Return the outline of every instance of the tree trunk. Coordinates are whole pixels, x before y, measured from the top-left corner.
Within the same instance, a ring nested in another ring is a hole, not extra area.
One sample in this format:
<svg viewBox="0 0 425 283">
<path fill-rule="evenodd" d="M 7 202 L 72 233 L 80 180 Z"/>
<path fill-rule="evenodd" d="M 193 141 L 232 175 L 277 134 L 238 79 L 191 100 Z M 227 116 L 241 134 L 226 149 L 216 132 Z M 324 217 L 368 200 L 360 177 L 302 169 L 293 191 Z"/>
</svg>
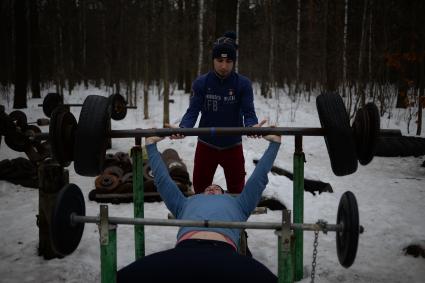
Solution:
<svg viewBox="0 0 425 283">
<path fill-rule="evenodd" d="M 348 0 L 344 0 L 345 3 L 344 8 L 344 21 L 343 42 L 343 48 L 342 52 L 343 52 L 342 58 L 343 60 L 342 81 L 342 97 L 346 97 L 347 74 L 347 53 L 346 55 L 347 47 L 347 38 L 348 32 L 347 34 L 348 24 Z"/>
<path fill-rule="evenodd" d="M 369 29 L 368 48 L 368 79 L 369 93 L 369 97 L 373 99 L 373 88 L 372 69 L 372 33 L 373 13 L 373 4 L 374 4 L 373 0 L 370 0 L 369 19 Z"/>
<path fill-rule="evenodd" d="M 203 29 L 204 1 L 202 0 L 200 0 L 199 3 L 198 25 L 198 42 L 199 44 L 198 63 L 197 73 L 198 77 L 200 75 L 202 70 L 203 48 Z"/>
<path fill-rule="evenodd" d="M 30 52 L 31 78 L 31 82 L 32 98 L 41 98 L 40 91 L 40 73 L 39 64 L 40 60 L 39 49 L 39 28 L 38 5 L 38 0 L 29 1 L 30 9 L 30 37 L 31 41 Z"/>
<path fill-rule="evenodd" d="M 163 3 L 163 14 L 162 25 L 163 31 L 162 42 L 163 48 L 162 52 L 163 62 L 163 79 L 164 83 L 163 116 L 163 125 L 170 123 L 169 116 L 169 76 L 168 71 L 169 73 L 168 54 L 168 17 L 168 6 L 166 0 Z"/>
<path fill-rule="evenodd" d="M 422 59 L 419 59 L 419 84 L 418 105 L 418 113 L 417 128 L 416 135 L 421 135 L 422 123 L 422 118 L 423 112 L 422 110 L 425 106 L 425 95 L 424 91 L 425 85 L 425 68 L 424 64 L 425 62 L 425 58 L 422 57 Z M 422 31 L 418 34 L 420 35 L 419 50 L 418 54 L 422 54 L 425 50 L 425 37 L 424 39 L 425 33 L 422 26 Z M 421 6 L 424 7 L 423 3 Z"/>
<path fill-rule="evenodd" d="M 13 107 L 17 109 L 26 108 L 27 106 L 27 102 L 26 98 L 28 78 L 27 70 L 28 64 L 28 58 L 27 53 L 28 47 L 27 16 L 27 1 L 22 0 L 20 1 L 15 1 L 14 5 L 15 15 L 15 63 L 16 61 L 15 68 L 15 79 L 14 102 Z"/>
<path fill-rule="evenodd" d="M 301 27 L 301 0 L 297 0 L 297 28 L 296 47 L 296 85 L 295 90 L 297 94 L 299 90 L 300 76 L 300 44 L 301 30 L 300 25 Z"/>
<path fill-rule="evenodd" d="M 215 38 L 222 36 L 225 32 L 230 30 L 235 31 L 236 29 L 236 16 L 237 4 L 237 0 L 225 0 L 227 1 L 220 0 L 216 0 L 216 21 Z"/>
<path fill-rule="evenodd" d="M 326 42 L 326 90 L 333 92 L 337 91 L 338 85 L 338 21 L 338 0 L 328 0 L 327 3 L 327 9 Z"/>
<path fill-rule="evenodd" d="M 366 23 L 367 16 L 368 0 L 365 0 L 363 10 L 361 39 L 359 47 L 358 69 L 358 94 L 360 97 L 360 106 L 364 106 L 366 102 L 365 91 L 365 85 L 363 77 L 363 52 L 365 48 L 365 40 L 367 27 L 367 21 Z"/>
</svg>

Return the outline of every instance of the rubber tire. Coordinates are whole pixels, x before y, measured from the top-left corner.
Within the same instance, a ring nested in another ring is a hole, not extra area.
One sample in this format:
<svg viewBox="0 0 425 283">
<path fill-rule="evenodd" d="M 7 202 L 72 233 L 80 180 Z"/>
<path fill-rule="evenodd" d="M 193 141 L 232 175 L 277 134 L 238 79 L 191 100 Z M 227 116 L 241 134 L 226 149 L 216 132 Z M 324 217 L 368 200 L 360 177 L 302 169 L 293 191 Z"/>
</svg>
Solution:
<svg viewBox="0 0 425 283">
<path fill-rule="evenodd" d="M 108 124 L 110 117 L 110 103 L 106 97 L 94 95 L 89 95 L 85 100 L 82 107 L 76 132 L 75 133 L 74 160 L 74 168 L 77 174 L 84 176 L 89 176 L 93 177 L 99 175 L 103 168 L 106 152 L 108 131 L 109 133 Z"/>
<path fill-rule="evenodd" d="M 368 135 L 368 145 L 365 149 L 364 153 L 363 158 L 359 158 L 359 163 L 364 166 L 370 163 L 375 155 L 376 152 L 377 142 L 380 130 L 380 118 L 379 111 L 376 105 L 372 103 L 369 103 L 364 106 L 364 110 L 368 117 L 369 128 Z"/>
<path fill-rule="evenodd" d="M 344 176 L 354 173 L 357 169 L 358 164 L 357 159 L 355 143 L 351 126 L 350 128 L 349 118 L 342 99 L 337 93 L 323 93 L 317 97 L 316 104 L 319 115 L 320 122 L 326 133 L 324 137 L 331 163 L 332 170 L 336 176 Z"/>
<path fill-rule="evenodd" d="M 62 104 L 63 104 L 63 100 L 59 93 L 48 93 L 44 99 L 43 102 L 42 109 L 43 107 L 43 112 L 46 116 L 50 118 L 53 111 L 56 107 Z"/>
<path fill-rule="evenodd" d="M 343 267 L 348 268 L 353 264 L 356 256 L 358 245 L 359 235 L 360 231 L 359 218 L 358 207 L 356 199 L 353 193 L 349 191 L 347 191 L 341 196 L 338 208 L 337 219 L 337 224 L 341 224 L 343 221 L 344 227 L 344 232 L 336 232 L 336 243 L 338 259 L 340 263 Z"/>
</svg>

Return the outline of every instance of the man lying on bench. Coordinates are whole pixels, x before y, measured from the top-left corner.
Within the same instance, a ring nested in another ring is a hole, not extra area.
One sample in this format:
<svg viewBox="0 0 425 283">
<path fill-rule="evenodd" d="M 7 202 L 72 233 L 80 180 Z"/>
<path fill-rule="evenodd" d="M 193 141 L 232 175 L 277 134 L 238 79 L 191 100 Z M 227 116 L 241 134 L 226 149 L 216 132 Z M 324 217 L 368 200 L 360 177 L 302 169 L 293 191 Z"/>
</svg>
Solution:
<svg viewBox="0 0 425 283">
<path fill-rule="evenodd" d="M 240 229 L 200 227 L 181 227 L 177 235 L 177 245 L 172 249 L 155 253 L 140 259 L 120 270 L 117 275 L 118 282 L 262 282 L 277 282 L 277 277 L 261 263 L 250 257 L 241 255 L 237 252 L 240 234 Z M 242 222 L 247 220 L 261 198 L 262 193 L 268 182 L 267 174 L 270 170 L 277 155 L 282 137 L 274 135 L 263 136 L 270 143 L 251 176 L 248 180 L 241 194 L 235 197 L 227 194 L 217 185 L 210 185 L 205 189 L 203 194 L 197 194 L 186 198 L 172 180 L 157 148 L 156 143 L 164 139 L 159 137 L 152 137 L 146 138 L 146 145 L 150 164 L 154 177 L 156 187 L 167 207 L 177 219 Z"/>
</svg>

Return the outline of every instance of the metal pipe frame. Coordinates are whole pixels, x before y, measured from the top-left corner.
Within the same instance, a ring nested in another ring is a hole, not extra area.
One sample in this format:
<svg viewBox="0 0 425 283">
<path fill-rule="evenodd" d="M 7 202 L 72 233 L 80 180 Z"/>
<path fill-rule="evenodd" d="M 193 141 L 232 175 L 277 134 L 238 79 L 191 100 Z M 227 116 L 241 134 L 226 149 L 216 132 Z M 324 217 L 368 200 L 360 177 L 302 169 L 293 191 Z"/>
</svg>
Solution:
<svg viewBox="0 0 425 283">
<path fill-rule="evenodd" d="M 210 221 L 206 220 L 202 221 L 189 220 L 173 219 L 138 218 L 108 217 L 108 224 L 138 225 L 163 226 L 196 227 L 225 228 L 265 229 L 263 230 L 280 230 L 283 224 L 279 222 L 240 222 L 218 221 Z M 326 227 L 320 224 L 303 224 L 291 223 L 291 230 L 318 231 L 333 231 L 338 232 L 343 231 L 343 224 L 326 224 Z M 100 216 L 82 216 L 72 213 L 70 217 L 71 219 L 71 224 L 76 223 L 93 223 L 100 224 Z"/>
</svg>

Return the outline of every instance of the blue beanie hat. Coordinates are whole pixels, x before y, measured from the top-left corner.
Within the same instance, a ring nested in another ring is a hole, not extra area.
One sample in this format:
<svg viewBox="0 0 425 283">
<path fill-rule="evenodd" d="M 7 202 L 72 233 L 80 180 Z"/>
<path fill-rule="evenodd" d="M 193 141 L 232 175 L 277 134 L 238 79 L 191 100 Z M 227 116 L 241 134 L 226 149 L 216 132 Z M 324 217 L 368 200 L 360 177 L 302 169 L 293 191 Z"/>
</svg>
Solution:
<svg viewBox="0 0 425 283">
<path fill-rule="evenodd" d="M 236 43 L 236 33 L 234 32 L 229 31 L 229 32 L 224 33 L 224 35 L 216 40 L 213 47 L 212 56 L 213 59 L 218 58 L 228 58 L 234 61 L 236 61 L 236 51 L 238 47 Z"/>
</svg>

